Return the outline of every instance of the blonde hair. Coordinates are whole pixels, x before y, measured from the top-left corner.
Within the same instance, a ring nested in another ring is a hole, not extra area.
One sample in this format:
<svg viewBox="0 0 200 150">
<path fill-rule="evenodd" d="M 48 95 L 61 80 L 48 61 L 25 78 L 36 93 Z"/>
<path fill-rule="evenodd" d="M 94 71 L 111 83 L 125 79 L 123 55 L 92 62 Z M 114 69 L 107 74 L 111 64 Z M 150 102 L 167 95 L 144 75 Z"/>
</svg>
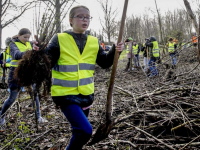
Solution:
<svg viewBox="0 0 200 150">
<path fill-rule="evenodd" d="M 87 7 L 82 5 L 79 5 L 74 7 L 70 10 L 69 15 L 69 19 L 74 17 L 75 15 L 76 9 L 80 8 L 84 8 L 90 12 L 90 11 Z M 70 23 L 71 28 L 72 26 L 72 24 Z"/>
</svg>

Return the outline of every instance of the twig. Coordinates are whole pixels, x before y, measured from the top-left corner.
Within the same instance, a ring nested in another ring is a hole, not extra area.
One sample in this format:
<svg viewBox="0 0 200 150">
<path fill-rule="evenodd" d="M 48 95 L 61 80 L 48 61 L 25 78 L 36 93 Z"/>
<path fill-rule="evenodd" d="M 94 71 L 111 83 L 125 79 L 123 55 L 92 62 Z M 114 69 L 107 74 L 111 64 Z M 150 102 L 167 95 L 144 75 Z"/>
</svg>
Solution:
<svg viewBox="0 0 200 150">
<path fill-rule="evenodd" d="M 175 150 L 173 147 L 163 142 L 162 140 L 158 139 L 152 135 L 137 127 L 127 123 L 124 124 L 126 124 L 133 127 L 134 128 L 139 131 L 154 139 L 160 143 L 173 150 Z"/>
</svg>

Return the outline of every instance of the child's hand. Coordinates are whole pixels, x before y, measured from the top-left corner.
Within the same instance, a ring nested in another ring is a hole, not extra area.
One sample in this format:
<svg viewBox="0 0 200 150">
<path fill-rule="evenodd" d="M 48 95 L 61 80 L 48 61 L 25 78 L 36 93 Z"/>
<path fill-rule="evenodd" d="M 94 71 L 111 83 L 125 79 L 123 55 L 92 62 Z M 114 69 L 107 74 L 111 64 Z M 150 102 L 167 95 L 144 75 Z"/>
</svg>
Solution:
<svg viewBox="0 0 200 150">
<path fill-rule="evenodd" d="M 122 52 L 124 47 L 123 42 L 120 42 L 120 44 L 119 42 L 117 46 L 114 46 L 117 48 L 115 48 L 117 52 Z"/>
<path fill-rule="evenodd" d="M 39 49 L 38 45 L 37 47 L 38 42 L 37 41 L 33 41 L 33 50 L 34 50 L 38 51 Z"/>
</svg>

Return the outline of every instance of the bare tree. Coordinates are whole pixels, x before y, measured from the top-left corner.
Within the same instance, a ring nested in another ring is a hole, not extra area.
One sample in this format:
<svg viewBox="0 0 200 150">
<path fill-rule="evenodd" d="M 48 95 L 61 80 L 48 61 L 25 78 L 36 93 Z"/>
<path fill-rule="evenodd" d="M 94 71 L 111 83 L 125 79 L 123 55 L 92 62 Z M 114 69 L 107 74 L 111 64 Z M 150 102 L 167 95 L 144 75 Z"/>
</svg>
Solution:
<svg viewBox="0 0 200 150">
<path fill-rule="evenodd" d="M 28 9 L 32 8 L 32 4 L 36 1 L 28 2 L 22 5 L 17 5 L 19 4 L 15 3 L 11 0 L 0 0 L 0 21 L 1 19 L 0 26 L 0 47 L 2 44 L 2 32 L 3 28 L 4 28 L 11 24 L 15 21 L 19 19 Z"/>
<path fill-rule="evenodd" d="M 100 22 L 103 29 L 103 32 L 105 32 L 107 36 L 109 45 L 111 45 L 111 37 L 115 35 L 116 28 L 116 24 L 117 24 L 115 20 L 115 19 L 117 15 L 117 9 L 113 10 L 112 8 L 112 4 L 110 5 L 109 6 L 108 0 L 98 0 L 98 2 L 99 2 L 104 13 L 104 18 L 103 22 L 100 18 Z"/>
<path fill-rule="evenodd" d="M 192 20 L 196 33 L 198 34 L 198 24 L 195 16 L 191 8 L 190 4 L 187 0 L 183 0 L 188 13 Z"/>
<path fill-rule="evenodd" d="M 38 3 L 37 8 L 40 10 L 35 10 L 38 12 L 36 16 L 35 14 L 35 23 L 34 21 L 36 28 L 36 33 L 35 38 L 39 41 L 39 45 L 42 47 L 45 47 L 48 43 L 52 37 L 55 33 L 61 32 L 61 25 L 62 21 L 65 17 L 68 12 L 69 11 L 64 11 L 66 12 L 64 13 L 63 9 L 69 8 L 66 10 L 70 10 L 69 9 L 72 5 L 74 1 L 75 0 L 73 0 L 70 6 L 66 6 L 68 1 L 65 1 L 65 6 L 63 2 L 64 8 L 60 10 L 56 11 L 55 10 L 55 5 L 52 6 L 52 3 L 48 1 L 43 1 L 47 6 L 43 14 L 41 20 L 40 17 L 40 12 L 42 7 L 41 6 L 41 1 Z M 57 13 L 59 12 L 63 12 L 61 17 L 61 14 L 59 14 L 59 20 L 57 20 L 58 15 Z M 55 0 L 57 1 L 59 0 Z M 58 1 L 57 3 L 59 3 Z"/>
<path fill-rule="evenodd" d="M 67 10 L 69 9 L 66 9 L 66 7 L 69 2 L 73 2 L 70 4 L 73 4 L 75 0 L 38 0 L 44 2 L 45 4 L 50 10 L 52 12 L 55 14 L 54 17 L 54 23 L 56 27 L 58 33 L 61 32 L 61 17 L 64 13 L 66 15 L 65 11 L 63 10 Z"/>
</svg>

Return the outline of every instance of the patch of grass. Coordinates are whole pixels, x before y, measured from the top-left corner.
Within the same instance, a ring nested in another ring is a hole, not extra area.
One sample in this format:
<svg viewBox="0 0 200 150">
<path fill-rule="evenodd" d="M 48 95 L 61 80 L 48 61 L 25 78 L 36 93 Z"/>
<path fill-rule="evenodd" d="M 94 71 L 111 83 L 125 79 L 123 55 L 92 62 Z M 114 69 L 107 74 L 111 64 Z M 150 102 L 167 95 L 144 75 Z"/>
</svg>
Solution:
<svg viewBox="0 0 200 150">
<path fill-rule="evenodd" d="M 126 58 L 127 54 L 126 55 L 126 50 L 123 50 L 121 54 L 119 59 L 121 60 L 125 58 Z"/>
</svg>

